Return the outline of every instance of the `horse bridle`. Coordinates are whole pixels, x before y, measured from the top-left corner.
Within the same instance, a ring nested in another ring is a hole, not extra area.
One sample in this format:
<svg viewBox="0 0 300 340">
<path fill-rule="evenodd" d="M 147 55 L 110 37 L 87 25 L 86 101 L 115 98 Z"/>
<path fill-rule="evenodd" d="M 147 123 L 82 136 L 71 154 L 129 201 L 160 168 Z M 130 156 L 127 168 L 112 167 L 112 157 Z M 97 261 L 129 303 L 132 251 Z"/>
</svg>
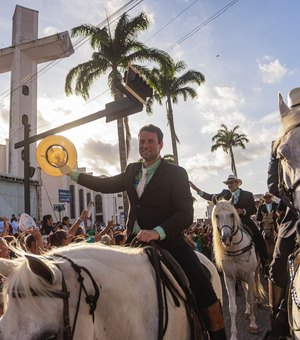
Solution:
<svg viewBox="0 0 300 340">
<path fill-rule="evenodd" d="M 85 267 L 78 265 L 69 258 L 63 255 L 57 254 L 53 254 L 54 257 L 59 257 L 64 259 L 68 261 L 77 274 L 79 279 L 77 279 L 80 284 L 76 310 L 75 315 L 72 328 L 70 324 L 69 309 L 69 297 L 63 297 L 63 309 L 64 329 L 64 333 L 63 340 L 72 340 L 74 336 L 80 305 L 82 292 L 83 290 L 86 296 L 85 301 L 91 307 L 89 312 L 93 319 L 93 324 L 95 320 L 94 313 L 96 309 L 98 300 L 100 296 L 100 291 L 98 286 L 91 274 Z M 82 275 L 82 271 L 86 273 L 89 277 L 93 285 L 94 291 L 94 295 L 88 293 L 85 287 L 84 282 L 84 278 Z M 58 266 L 62 274 L 62 291 L 67 293 L 67 288 L 63 273 L 60 267 Z"/>
<path fill-rule="evenodd" d="M 293 195 L 296 189 L 300 184 L 300 177 L 293 183 L 291 187 L 287 187 L 284 182 L 283 179 L 283 169 L 280 159 L 278 162 L 278 184 L 279 194 L 284 204 L 290 208 L 296 215 L 299 219 L 300 215 L 300 210 L 295 207 L 294 204 L 294 199 Z M 283 138 L 292 130 L 296 128 L 300 127 L 300 122 L 298 123 L 293 125 L 288 128 L 280 139 L 275 142 L 274 151 L 275 157 L 277 157 L 277 150 L 281 142 L 282 138 Z"/>
<path fill-rule="evenodd" d="M 80 305 L 82 292 L 83 290 L 86 296 L 85 302 L 90 306 L 90 314 L 95 322 L 94 313 L 97 306 L 97 302 L 100 296 L 100 291 L 98 286 L 91 274 L 85 267 L 80 266 L 75 263 L 69 258 L 63 255 L 57 254 L 53 254 L 50 258 L 50 256 L 45 257 L 48 259 L 53 260 L 53 257 L 59 257 L 67 260 L 78 275 L 77 279 L 80 284 L 79 292 L 76 309 L 75 315 L 72 327 L 70 323 L 69 308 L 69 302 L 70 292 L 68 291 L 64 276 L 63 271 L 60 267 L 59 264 L 55 264 L 60 271 L 62 276 L 62 287 L 61 291 L 49 291 L 49 297 L 61 298 L 63 301 L 63 319 L 64 323 L 63 332 L 63 340 L 72 340 L 74 336 Z M 88 293 L 85 287 L 84 282 L 84 278 L 82 275 L 82 271 L 86 273 L 89 277 L 93 285 L 95 291 L 94 295 Z M 24 295 L 20 292 L 13 290 L 12 296 L 14 297 L 18 296 L 19 298 Z M 33 296 L 40 296 L 32 288 L 31 292 Z M 53 336 L 49 334 L 49 335 L 52 340 Z"/>
</svg>

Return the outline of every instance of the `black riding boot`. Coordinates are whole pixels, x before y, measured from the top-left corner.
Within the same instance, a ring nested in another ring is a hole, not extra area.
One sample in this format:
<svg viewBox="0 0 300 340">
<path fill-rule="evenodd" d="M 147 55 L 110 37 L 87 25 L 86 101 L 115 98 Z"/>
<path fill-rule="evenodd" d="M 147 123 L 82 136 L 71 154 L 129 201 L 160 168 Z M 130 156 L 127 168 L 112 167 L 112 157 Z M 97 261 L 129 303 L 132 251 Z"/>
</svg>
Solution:
<svg viewBox="0 0 300 340">
<path fill-rule="evenodd" d="M 269 281 L 269 302 L 272 309 L 272 319 L 271 317 L 272 328 L 264 338 L 266 340 L 276 340 L 283 336 L 289 336 L 289 331 L 288 318 L 286 301 L 285 296 L 285 292 L 286 294 L 285 288 L 280 287 Z"/>
<path fill-rule="evenodd" d="M 204 323 L 209 333 L 211 340 L 225 340 L 227 339 L 225 329 L 223 314 L 221 305 L 219 301 L 216 301 L 215 303 L 208 307 L 201 310 L 200 314 L 202 315 Z"/>
</svg>

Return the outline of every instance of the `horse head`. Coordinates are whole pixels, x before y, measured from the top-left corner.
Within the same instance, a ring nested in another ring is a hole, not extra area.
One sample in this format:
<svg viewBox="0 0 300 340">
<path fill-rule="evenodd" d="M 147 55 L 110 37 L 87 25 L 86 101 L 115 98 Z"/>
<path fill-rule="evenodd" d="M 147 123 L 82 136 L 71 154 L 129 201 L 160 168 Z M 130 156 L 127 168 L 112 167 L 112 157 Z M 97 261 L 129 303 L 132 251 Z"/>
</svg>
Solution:
<svg viewBox="0 0 300 340">
<path fill-rule="evenodd" d="M 263 218 L 261 224 L 260 222 L 260 227 L 262 234 L 263 237 L 265 241 L 270 240 L 274 240 L 274 235 L 275 227 L 273 217 L 273 213 L 263 213 Z"/>
<path fill-rule="evenodd" d="M 293 207 L 299 212 L 300 210 L 300 158 L 298 155 L 300 144 L 300 107 L 298 102 L 297 105 L 291 105 L 290 109 L 285 103 L 280 93 L 279 96 L 279 108 L 281 116 L 281 132 L 279 137 L 274 144 L 274 152 L 277 158 L 280 162 L 280 182 L 281 193 L 285 202 L 288 206 Z M 300 88 L 291 91 L 289 95 L 293 97 L 293 91 L 298 91 L 298 95 L 299 97 Z"/>
<path fill-rule="evenodd" d="M 241 223 L 240 219 L 233 205 L 231 200 L 228 201 L 224 199 L 220 199 L 215 205 L 212 213 L 212 222 L 214 230 L 214 236 L 218 235 L 222 243 L 226 248 L 232 245 L 234 237 L 238 230 Z"/>
</svg>

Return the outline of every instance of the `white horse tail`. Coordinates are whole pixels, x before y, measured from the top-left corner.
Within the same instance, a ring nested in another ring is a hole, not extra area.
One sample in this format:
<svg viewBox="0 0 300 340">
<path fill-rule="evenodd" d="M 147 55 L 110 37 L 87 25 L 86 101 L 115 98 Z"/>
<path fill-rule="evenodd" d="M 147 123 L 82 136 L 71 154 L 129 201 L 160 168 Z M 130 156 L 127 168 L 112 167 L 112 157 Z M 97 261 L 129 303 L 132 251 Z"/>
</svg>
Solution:
<svg viewBox="0 0 300 340">
<path fill-rule="evenodd" d="M 259 268 L 258 267 L 255 273 L 255 296 L 259 299 L 264 299 L 262 298 L 266 297 L 266 292 L 264 288 L 261 280 L 261 276 L 259 270 Z"/>
</svg>

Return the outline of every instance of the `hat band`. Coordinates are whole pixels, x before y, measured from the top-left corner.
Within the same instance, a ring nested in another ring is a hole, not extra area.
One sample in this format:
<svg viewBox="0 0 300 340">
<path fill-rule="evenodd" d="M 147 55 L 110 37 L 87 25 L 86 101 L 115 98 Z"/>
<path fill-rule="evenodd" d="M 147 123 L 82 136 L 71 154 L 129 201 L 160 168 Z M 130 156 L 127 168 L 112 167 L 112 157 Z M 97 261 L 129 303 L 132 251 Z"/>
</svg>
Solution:
<svg viewBox="0 0 300 340">
<path fill-rule="evenodd" d="M 294 107 L 300 106 L 300 103 L 298 103 L 293 105 L 292 104 L 291 108 L 296 108 Z"/>
</svg>

